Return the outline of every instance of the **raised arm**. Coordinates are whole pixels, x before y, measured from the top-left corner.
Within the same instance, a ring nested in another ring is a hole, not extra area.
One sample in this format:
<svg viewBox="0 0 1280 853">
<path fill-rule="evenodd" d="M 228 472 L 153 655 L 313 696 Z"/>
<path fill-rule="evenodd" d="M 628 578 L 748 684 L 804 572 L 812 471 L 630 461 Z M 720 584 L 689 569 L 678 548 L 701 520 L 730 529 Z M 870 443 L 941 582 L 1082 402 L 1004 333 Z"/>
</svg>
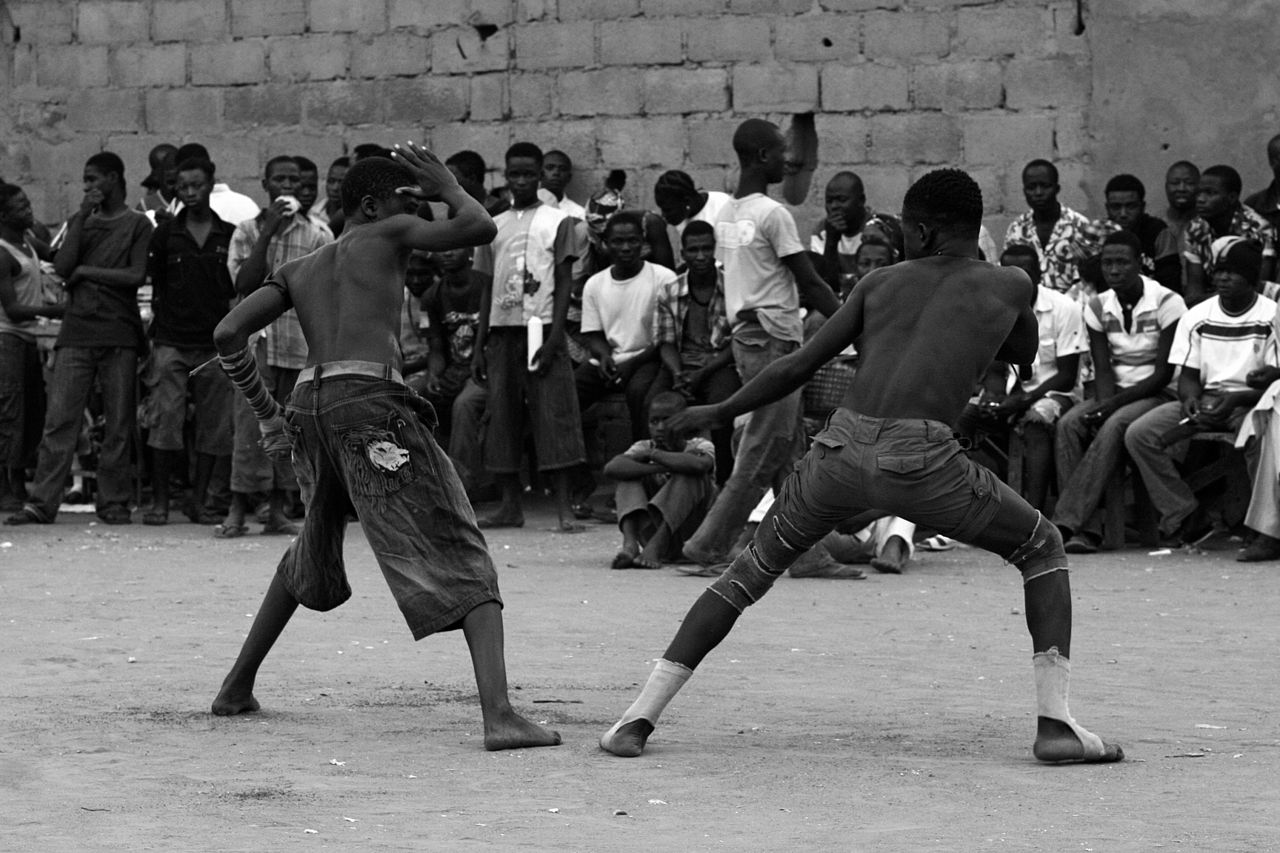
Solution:
<svg viewBox="0 0 1280 853">
<path fill-rule="evenodd" d="M 394 147 L 392 154 L 394 160 L 410 169 L 418 183 L 418 187 L 397 190 L 411 193 L 425 200 L 440 200 L 449 207 L 448 219 L 437 222 L 409 216 L 397 216 L 384 221 L 393 239 L 405 248 L 435 251 L 477 246 L 491 242 L 496 234 L 496 227 L 483 206 L 463 190 L 450 170 L 429 150 L 412 142 Z"/>
</svg>

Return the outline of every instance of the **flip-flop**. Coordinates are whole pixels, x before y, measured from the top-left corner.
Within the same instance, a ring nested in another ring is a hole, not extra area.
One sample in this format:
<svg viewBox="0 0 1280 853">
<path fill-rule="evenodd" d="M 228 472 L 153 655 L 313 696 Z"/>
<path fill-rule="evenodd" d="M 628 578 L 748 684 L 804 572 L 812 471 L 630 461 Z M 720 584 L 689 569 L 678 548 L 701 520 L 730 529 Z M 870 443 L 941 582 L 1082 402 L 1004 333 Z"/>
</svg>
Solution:
<svg viewBox="0 0 1280 853">
<path fill-rule="evenodd" d="M 222 539 L 232 539 L 244 536 L 248 529 L 246 524 L 230 524 L 222 523 L 217 525 L 213 529 L 213 534 L 215 538 Z"/>
<path fill-rule="evenodd" d="M 51 524 L 52 520 L 48 518 L 34 506 L 28 504 L 23 506 L 20 510 L 6 520 L 5 524 L 12 526 L 31 524 Z"/>
<path fill-rule="evenodd" d="M 917 543 L 917 547 L 922 550 L 935 552 L 948 551 L 957 547 L 959 543 L 955 540 L 945 536 L 939 535 L 933 535 Z"/>
</svg>

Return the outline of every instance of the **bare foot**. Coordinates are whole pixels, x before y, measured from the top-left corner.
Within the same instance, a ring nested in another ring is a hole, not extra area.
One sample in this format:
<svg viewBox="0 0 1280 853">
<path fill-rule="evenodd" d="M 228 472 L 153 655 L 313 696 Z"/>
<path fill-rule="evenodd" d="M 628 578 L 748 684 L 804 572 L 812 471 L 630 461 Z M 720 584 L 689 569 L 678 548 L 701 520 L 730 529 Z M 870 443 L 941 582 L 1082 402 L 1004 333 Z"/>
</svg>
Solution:
<svg viewBox="0 0 1280 853">
<path fill-rule="evenodd" d="M 639 569 L 661 569 L 663 565 L 662 561 L 649 553 L 649 549 L 647 548 L 632 560 L 632 567 Z"/>
<path fill-rule="evenodd" d="M 1038 720 L 1036 740 L 1033 747 L 1033 753 L 1038 760 L 1050 763 L 1104 763 L 1120 761 L 1125 757 L 1120 745 L 1108 744 L 1086 730 L 1079 729 L 1095 742 L 1085 743 L 1073 728 L 1061 720 L 1040 716 Z"/>
<path fill-rule="evenodd" d="M 654 730 L 654 725 L 646 719 L 640 718 L 624 724 L 616 725 L 601 737 L 600 744 L 602 749 L 620 757 L 637 757 L 641 755 L 646 744 L 649 736 Z"/>
<path fill-rule="evenodd" d="M 557 526 L 550 529 L 554 532 L 564 534 L 575 534 L 584 532 L 587 529 L 585 525 L 576 522 L 567 518 L 561 518 Z"/>
<path fill-rule="evenodd" d="M 214 715 L 225 716 L 256 712 L 260 709 L 260 704 L 254 697 L 251 690 L 246 691 L 224 682 L 223 686 L 213 702 L 211 710 Z"/>
<path fill-rule="evenodd" d="M 633 567 L 638 551 L 634 546 L 629 547 L 624 544 L 623 548 L 617 552 L 611 563 L 611 569 L 625 569 Z"/>
<path fill-rule="evenodd" d="M 871 566 L 879 573 L 902 574 L 905 563 L 907 550 L 905 542 L 899 536 L 890 536 L 880 554 L 870 561 Z"/>
<path fill-rule="evenodd" d="M 485 749 L 489 751 L 522 748 L 529 748 L 560 745 L 562 741 L 559 732 L 546 729 L 531 722 L 512 710 L 492 722 L 486 721 L 484 741 Z"/>
</svg>

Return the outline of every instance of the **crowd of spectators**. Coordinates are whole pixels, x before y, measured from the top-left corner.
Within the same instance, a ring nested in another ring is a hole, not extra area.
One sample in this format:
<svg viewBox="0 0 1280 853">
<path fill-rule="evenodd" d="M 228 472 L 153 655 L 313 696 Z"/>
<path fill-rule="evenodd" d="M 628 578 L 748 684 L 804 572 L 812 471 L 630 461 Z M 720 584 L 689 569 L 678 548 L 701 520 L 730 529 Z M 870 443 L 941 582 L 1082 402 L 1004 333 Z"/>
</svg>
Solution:
<svg viewBox="0 0 1280 853">
<path fill-rule="evenodd" d="M 822 370 L 805 391 L 703 436 L 671 436 L 664 420 L 687 405 L 716 403 L 815 332 L 864 275 L 904 259 L 903 227 L 882 198 L 872 207 L 857 173 L 841 170 L 824 187 L 825 218 L 803 237 L 788 209 L 767 194 L 788 168 L 785 138 L 773 124 L 752 119 L 733 137 L 740 168 L 736 193 L 704 189 L 679 169 L 664 172 L 653 187 L 656 212 L 628 205 L 624 174 L 614 172 L 582 203 L 567 196 L 574 168 L 567 154 L 522 141 L 510 147 L 494 181 L 478 153 L 457 151 L 445 161 L 499 226 L 492 245 L 414 257 L 407 280 L 401 343 L 405 381 L 434 404 L 440 417 L 439 435 L 474 502 L 498 501 L 481 527 L 521 526 L 527 486 L 553 493 L 562 532 L 575 532 L 591 517 L 617 521 L 623 537 L 613 568 L 652 568 L 683 559 L 697 575 L 730 558 L 813 431 L 839 402 L 858 361 L 850 349 Z M 268 160 L 262 178 L 266 209 L 220 180 L 209 150 L 192 143 L 156 147 L 133 205 L 124 162 L 108 151 L 85 162 L 83 202 L 65 223 L 39 223 L 21 187 L 0 182 L 0 503 L 9 524 L 52 523 L 64 502 L 91 501 L 103 523 L 167 524 L 173 507 L 220 538 L 240 537 L 258 523 L 263 533 L 292 534 L 304 508 L 292 470 L 262 453 L 255 416 L 214 362 L 213 329 L 235 302 L 263 285 L 277 267 L 342 236 L 342 179 L 353 161 L 389 154 L 381 145 L 361 145 L 321 169 L 307 157 L 282 153 Z M 1070 553 L 1098 551 L 1111 484 L 1132 468 L 1135 504 L 1150 503 L 1162 543 L 1181 546 L 1244 521 L 1253 532 L 1240 560 L 1280 559 L 1276 229 L 1280 224 L 1280 136 L 1266 150 L 1276 180 L 1246 198 L 1239 173 L 1228 165 L 1171 164 L 1157 216 L 1138 177 L 1112 175 L 1093 215 L 1063 205 L 1055 165 L 1035 159 L 1021 171 L 1027 210 L 1010 224 L 1000 246 L 983 228 L 979 261 L 1023 268 L 1034 285 L 1041 351 L 1031 365 L 992 364 L 957 427 L 976 457 L 998 469 L 1064 531 Z M 856 578 L 855 558 L 888 572 L 902 571 L 917 538 L 938 549 L 951 543 L 896 518 L 836 532 L 792 573 Z M 1243 449 L 1252 497 L 1243 520 L 1191 487 L 1187 451 L 1207 435 L 1219 454 Z M 253 352 L 270 392 L 284 403 L 307 357 L 307 343 L 291 311 L 253 341 Z M 441 215 L 425 203 L 418 216 Z"/>
</svg>

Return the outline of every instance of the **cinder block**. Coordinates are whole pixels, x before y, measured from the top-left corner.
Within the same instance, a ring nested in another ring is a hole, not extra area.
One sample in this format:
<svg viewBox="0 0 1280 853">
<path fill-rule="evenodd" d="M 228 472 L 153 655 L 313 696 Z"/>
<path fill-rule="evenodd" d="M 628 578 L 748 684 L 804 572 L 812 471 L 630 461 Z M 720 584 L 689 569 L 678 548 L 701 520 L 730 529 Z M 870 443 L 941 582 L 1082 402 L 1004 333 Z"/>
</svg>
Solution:
<svg viewBox="0 0 1280 853">
<path fill-rule="evenodd" d="M 512 0 L 469 0 L 466 6 L 467 10 L 466 22 L 473 25 L 480 24 L 487 24 L 499 26 L 505 26 L 516 20 L 517 10 Z M 535 17 L 542 17 L 545 9 L 540 10 L 530 10 Z M 547 0 L 543 0 L 541 6 L 545 7 Z"/>
<path fill-rule="evenodd" d="M 15 98 L 21 98 L 26 93 L 37 94 L 29 91 L 36 87 L 37 44 L 19 44 L 12 47 L 12 62 L 0 62 L 0 92 L 9 92 Z M 9 135 L 12 131 L 12 115 L 0 110 L 0 134 Z M 45 43 L 50 47 L 55 46 L 50 43 Z"/>
<path fill-rule="evenodd" d="M 436 73 L 455 74 L 505 70 L 509 65 L 510 42 L 509 30 L 502 29 L 483 40 L 475 28 L 469 27 L 456 27 L 433 32 L 431 39 L 431 67 Z"/>
<path fill-rule="evenodd" d="M 946 55 L 950 49 L 950 31 L 953 14 L 943 9 L 917 12 L 895 12 L 877 11 L 867 13 L 864 18 L 863 29 L 863 53 L 870 58 L 890 57 L 919 61 L 921 57 L 940 57 Z"/>
<path fill-rule="evenodd" d="M 560 76 L 556 104 L 559 114 L 566 116 L 584 116 L 605 115 L 628 116 L 640 113 L 643 96 L 643 86 L 634 71 L 618 68 L 608 68 L 592 71 L 567 71 Z"/>
<path fill-rule="evenodd" d="M 342 140 L 336 135 L 328 132 L 287 129 L 273 132 L 264 142 L 262 153 L 264 157 L 263 164 L 265 168 L 265 159 L 279 153 L 302 155 L 314 160 L 320 167 L 322 178 L 332 160 L 345 154 Z M 389 137 L 384 141 L 390 141 Z"/>
<path fill-rule="evenodd" d="M 219 2 L 212 3 L 205 0 L 165 0 L 154 5 L 152 13 L 152 39 L 157 42 L 179 41 L 183 42 L 198 41 L 219 41 L 224 39 L 228 32 L 227 8 L 225 3 Z"/>
<path fill-rule="evenodd" d="M 868 204 L 876 210 L 897 215 L 901 208 L 902 200 L 911 183 L 911 174 L 903 165 L 885 165 L 863 164 L 854 169 L 863 182 Z"/>
<path fill-rule="evenodd" d="M 370 82 L 355 82 L 335 81 L 308 85 L 303 91 L 302 100 L 306 121 L 314 125 L 359 125 L 376 123 L 381 119 L 382 84 Z"/>
<path fill-rule="evenodd" d="M 387 27 L 387 0 L 308 0 L 308 21 L 310 32 L 358 32 L 364 34 L 375 34 L 385 31 Z"/>
<path fill-rule="evenodd" d="M 860 56 L 860 30 L 858 17 L 853 15 L 823 14 L 780 19 L 775 23 L 774 53 L 779 60 L 852 62 Z"/>
<path fill-rule="evenodd" d="M 588 20 L 562 23 L 532 24 L 518 28 L 515 33 L 515 64 L 518 69 L 529 70 L 570 67 L 575 68 L 587 67 L 595 64 L 595 24 Z"/>
<path fill-rule="evenodd" d="M 556 79 L 548 74 L 522 73 L 511 75 L 509 80 L 511 113 L 513 117 L 548 118 L 553 116 L 552 97 Z"/>
<path fill-rule="evenodd" d="M 258 83 L 266 78 L 266 55 L 264 42 L 256 40 L 247 40 L 212 44 L 191 45 L 191 82 L 195 85 L 226 85 Z"/>
<path fill-rule="evenodd" d="M 821 75 L 822 109 L 828 112 L 844 112 L 864 110 L 902 110 L 908 108 L 910 87 L 908 70 L 901 66 L 876 63 L 862 63 L 855 65 L 827 65 L 823 67 Z"/>
<path fill-rule="evenodd" d="M 149 174 L 148 154 L 153 147 L 162 143 L 173 144 L 171 137 L 151 134 L 125 133 L 111 135 L 102 141 L 103 150 L 111 151 L 121 157 L 125 165 L 129 197 L 141 192 L 137 188 L 142 178 Z"/>
<path fill-rule="evenodd" d="M 141 46 L 126 46 L 113 49 L 110 56 L 111 78 L 114 85 L 125 87 L 180 86 L 186 84 L 186 68 L 187 62 L 186 45 L 179 43 L 169 43 Z"/>
<path fill-rule="evenodd" d="M 1083 112 L 1058 110 L 1054 119 L 1054 127 L 1055 155 L 1062 158 L 1073 159 L 1083 158 L 1096 149 L 1096 141 L 1090 136 L 1087 119 Z"/>
<path fill-rule="evenodd" d="M 447 78 L 424 77 L 419 79 L 394 79 L 378 84 L 385 102 L 384 117 L 389 122 L 421 126 L 433 126 L 446 122 L 459 121 L 466 117 L 468 109 L 468 89 L 463 81 Z"/>
<path fill-rule="evenodd" d="M 953 117 L 935 113 L 924 114 L 880 115 L 871 117 L 871 133 L 868 154 L 872 162 L 891 162 L 953 164 L 960 162 L 961 139 L 959 130 Z"/>
<path fill-rule="evenodd" d="M 816 66 L 808 65 L 738 65 L 733 70 L 733 109 L 738 112 L 805 112 L 815 110 L 819 103 L 818 70 Z"/>
<path fill-rule="evenodd" d="M 1087 55 L 1089 51 L 1089 42 L 1084 32 L 1077 32 L 1078 16 L 1082 12 L 1074 0 L 1056 0 L 1050 11 L 1053 23 L 1053 34 L 1045 48 L 1049 55 Z"/>
<path fill-rule="evenodd" d="M 410 32 L 397 32 L 353 43 L 351 47 L 351 76 L 356 77 L 381 77 L 425 74 L 430 69 L 430 39 L 425 36 Z"/>
<path fill-rule="evenodd" d="M 512 18 L 515 22 L 523 22 L 552 20 L 556 17 L 557 11 L 556 0 L 516 0 Z"/>
<path fill-rule="evenodd" d="M 867 119 L 859 116 L 835 115 L 824 112 L 815 115 L 815 126 L 819 142 L 818 161 L 825 165 L 842 165 L 862 163 L 866 161 L 870 126 Z"/>
<path fill-rule="evenodd" d="M 1031 159 L 1053 157 L 1053 120 L 1051 116 L 1038 114 L 972 113 L 960 117 L 965 163 L 1002 166 L 1015 164 L 1019 167 Z"/>
<path fill-rule="evenodd" d="M 66 112 L 67 123 L 72 129 L 80 131 L 104 131 L 135 130 L 143 125 L 143 96 L 141 91 L 132 89 L 95 89 L 78 90 L 71 94 L 67 101 Z"/>
<path fill-rule="evenodd" d="M 766 18 L 738 16 L 723 16 L 714 18 L 687 18 L 682 21 L 686 35 L 686 51 L 690 62 L 767 62 L 773 57 L 770 25 Z"/>
<path fill-rule="evenodd" d="M 726 69 L 714 68 L 657 68 L 644 71 L 644 111 L 648 114 L 683 114 L 697 112 L 721 112 L 729 107 L 728 73 Z"/>
<path fill-rule="evenodd" d="M 108 82 L 108 48 L 103 45 L 42 45 L 35 49 L 35 84 L 43 88 L 66 88 L 71 89 L 106 86 Z"/>
<path fill-rule="evenodd" d="M 599 123 L 599 147 L 602 164 L 609 168 L 654 166 L 669 168 L 683 163 L 684 159 L 686 135 L 683 122 L 677 118 L 643 119 L 608 119 Z"/>
<path fill-rule="evenodd" d="M 956 14 L 957 27 L 953 50 L 956 54 L 986 58 L 1005 56 L 1041 56 L 1052 33 L 1052 15 L 1042 7 L 1001 5 L 995 6 L 959 9 Z"/>
<path fill-rule="evenodd" d="M 199 134 L 221 128 L 222 114 L 222 91 L 215 89 L 177 88 L 146 91 L 146 129 L 153 133 L 172 133 Z M 123 127 L 134 129 L 143 126 L 140 121 Z"/>
<path fill-rule="evenodd" d="M 794 15 L 800 14 L 810 11 L 814 5 L 814 0 L 729 0 L 728 12 L 734 14 Z"/>
<path fill-rule="evenodd" d="M 732 147 L 732 137 L 741 119 L 690 119 L 688 129 L 688 159 L 691 164 L 704 167 L 736 165 L 737 159 Z"/>
<path fill-rule="evenodd" d="M 114 43 L 149 40 L 149 5 L 127 0 L 85 0 L 78 5 L 76 32 L 81 43 Z"/>
<path fill-rule="evenodd" d="M 566 22 L 584 19 L 596 19 L 601 20 L 633 17 L 639 14 L 639 0 L 559 0 L 559 19 Z"/>
<path fill-rule="evenodd" d="M 858 12 L 874 10 L 898 10 L 904 5 L 903 0 L 819 0 L 819 5 L 824 11 L 835 12 Z M 938 0 L 931 0 L 929 6 L 945 5 Z M 986 2 L 986 0 L 977 0 L 977 2 Z"/>
<path fill-rule="evenodd" d="M 503 119 L 508 111 L 507 83 L 509 75 L 502 73 L 493 73 L 473 76 L 470 81 L 470 100 L 468 117 L 470 121 L 494 121 Z"/>
<path fill-rule="evenodd" d="M 455 26 L 465 23 L 467 18 L 467 0 L 390 0 L 388 8 L 388 23 L 391 28 L 412 28 L 423 31 L 443 26 Z"/>
<path fill-rule="evenodd" d="M 1088 65 L 1076 58 L 1068 56 L 1054 59 L 1013 59 L 1005 68 L 1005 85 L 1008 108 L 1021 110 L 1043 107 L 1083 107 L 1089 102 L 1092 86 L 1092 75 Z"/>
<path fill-rule="evenodd" d="M 70 3 L 51 3 L 46 0 L 11 0 L 7 6 L 13 25 L 21 30 L 21 42 L 27 44 L 66 44 L 71 42 L 75 33 L 73 22 L 74 5 Z"/>
<path fill-rule="evenodd" d="M 84 133 L 64 142 L 49 142 L 32 145 L 29 156 L 30 173 L 35 180 L 23 187 L 38 214 L 41 210 L 32 194 L 34 188 L 42 184 L 48 186 L 64 182 L 73 183 L 78 189 L 82 183 L 83 166 L 89 158 L 103 150 L 103 136 L 92 133 Z M 126 160 L 126 178 L 131 180 L 131 173 Z M 77 204 L 82 196 L 82 190 L 74 197 Z"/>
<path fill-rule="evenodd" d="M 645 17 L 650 18 L 673 16 L 717 15 L 725 11 L 727 4 L 727 0 L 640 0 L 640 10 Z"/>
<path fill-rule="evenodd" d="M 598 26 L 600 41 L 600 63 L 604 65 L 651 65 L 680 64 L 683 60 L 682 28 L 679 20 L 665 19 L 654 20 L 637 19 L 601 22 Z"/>
<path fill-rule="evenodd" d="M 271 71 L 270 80 L 277 81 L 329 80 L 346 77 L 350 52 L 347 35 L 339 34 L 311 34 L 303 36 L 290 36 L 274 38 L 267 41 L 270 51 L 269 58 Z"/>
<path fill-rule="evenodd" d="M 503 168 L 503 159 L 506 150 L 514 140 L 511 125 L 506 122 L 487 123 L 455 123 L 429 128 L 428 146 L 443 159 L 461 150 L 474 150 L 483 157 L 490 170 L 500 174 Z"/>
<path fill-rule="evenodd" d="M 989 167 L 970 167 L 966 164 L 964 168 L 979 186 L 982 195 L 984 210 L 984 214 L 995 214 L 1004 209 L 1004 198 L 1002 190 L 1001 174 L 999 170 Z M 1008 226 L 1002 226 L 1000 231 L 992 230 L 990 232 L 998 247 L 1003 244 L 1003 228 Z"/>
<path fill-rule="evenodd" d="M 280 83 L 260 86 L 229 87 L 224 94 L 224 117 L 229 126 L 287 125 L 295 125 L 301 122 L 301 105 L 296 87 Z"/>
<path fill-rule="evenodd" d="M 584 201 L 602 186 L 601 181 L 597 179 L 593 172 L 600 164 L 597 130 L 597 122 L 589 119 L 562 121 L 556 124 L 553 135 L 548 137 L 545 130 L 535 140 L 546 151 L 555 149 L 563 151 L 569 156 L 574 167 L 575 176 L 566 191 L 572 198 Z"/>
<path fill-rule="evenodd" d="M 231 34 L 237 37 L 301 34 L 307 29 L 307 12 L 305 0 L 272 0 L 268 3 L 261 0 L 230 0 L 231 20 Z"/>
<path fill-rule="evenodd" d="M 266 159 L 277 154 L 293 154 L 289 150 L 275 147 L 270 141 L 264 142 L 259 134 L 251 131 L 225 135 L 193 134 L 188 138 L 197 139 L 207 147 L 215 164 L 218 181 L 226 181 L 233 190 L 253 197 L 261 206 L 265 201 L 265 193 L 261 186 Z M 270 152 L 266 157 L 262 156 L 263 149 Z"/>
<path fill-rule="evenodd" d="M 1002 67 L 994 59 L 966 62 L 946 62 L 934 65 L 921 65 L 914 68 L 913 103 L 916 108 L 952 112 L 970 109 L 989 109 L 1002 106 L 1004 98 Z"/>
</svg>

